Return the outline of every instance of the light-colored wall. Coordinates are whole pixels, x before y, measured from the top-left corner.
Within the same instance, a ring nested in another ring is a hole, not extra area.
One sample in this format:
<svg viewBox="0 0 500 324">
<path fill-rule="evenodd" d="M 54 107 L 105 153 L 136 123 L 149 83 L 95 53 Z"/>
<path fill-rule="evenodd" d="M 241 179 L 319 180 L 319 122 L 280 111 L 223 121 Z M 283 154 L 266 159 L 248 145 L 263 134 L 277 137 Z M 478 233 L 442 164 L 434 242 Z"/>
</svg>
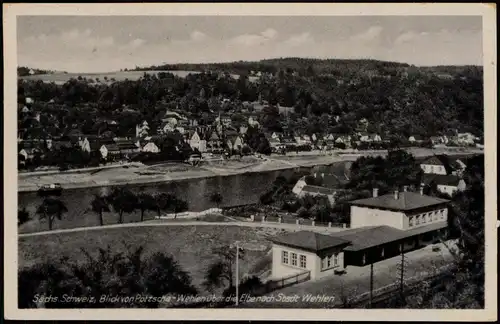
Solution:
<svg viewBox="0 0 500 324">
<path fill-rule="evenodd" d="M 457 186 L 443 185 L 437 185 L 437 188 L 440 192 L 445 193 L 451 196 L 456 192 L 458 191 L 462 191 L 466 189 L 466 185 L 464 180 L 460 180 Z"/>
<path fill-rule="evenodd" d="M 101 154 L 103 158 L 106 158 L 108 154 L 108 150 L 107 149 L 103 144 L 100 149 Z"/>
<path fill-rule="evenodd" d="M 434 223 L 440 222 L 447 221 L 448 213 L 448 209 L 445 207 L 440 207 L 435 209 L 424 212 L 416 213 L 412 213 L 407 215 L 404 220 L 404 230 L 406 230 L 424 226 Z M 428 220 L 428 216 L 429 212 L 431 215 L 431 221 Z M 410 218 L 413 218 L 412 226 L 410 226 Z M 416 223 L 417 216 L 420 220 L 418 225 Z M 425 215 L 425 222 L 421 221 Z M 437 212 L 437 217 L 435 216 Z"/>
<path fill-rule="evenodd" d="M 303 188 L 306 184 L 306 183 L 303 179 L 299 179 L 293 188 L 292 191 L 295 195 L 299 195 L 301 192 Z"/>
<path fill-rule="evenodd" d="M 159 152 L 159 148 L 158 147 L 155 143 L 151 142 L 149 142 L 143 147 L 142 151 L 145 152 L 157 153 Z"/>
<path fill-rule="evenodd" d="M 273 244 L 272 251 L 272 270 L 271 277 L 274 279 L 278 279 L 289 276 L 297 274 L 302 273 L 307 270 L 311 272 L 311 279 L 316 278 L 318 271 L 317 265 L 319 257 L 314 253 L 298 249 L 280 245 L 276 244 Z M 288 251 L 289 264 L 282 264 L 282 251 Z M 291 253 L 297 253 L 297 267 L 291 265 Z M 300 268 L 300 255 L 306 255 L 306 268 Z"/>
<path fill-rule="evenodd" d="M 317 264 L 315 268 L 319 270 L 313 279 L 317 279 L 333 275 L 336 270 L 344 270 L 344 252 L 338 249 L 333 249 L 330 251 L 320 253 L 316 259 Z M 333 266 L 333 257 L 331 260 L 331 267 L 324 269 L 322 269 L 322 259 L 325 257 L 330 257 L 336 253 L 337 255 L 337 266 Z"/>
<path fill-rule="evenodd" d="M 361 227 L 366 226 L 374 226 L 385 225 L 400 229 L 404 229 L 404 213 L 400 212 L 357 206 L 351 206 L 350 215 L 351 213 L 351 228 Z"/>
<path fill-rule="evenodd" d="M 431 165 L 425 164 L 421 164 L 421 167 L 425 174 L 436 174 L 447 175 L 446 170 L 444 166 Z"/>
</svg>

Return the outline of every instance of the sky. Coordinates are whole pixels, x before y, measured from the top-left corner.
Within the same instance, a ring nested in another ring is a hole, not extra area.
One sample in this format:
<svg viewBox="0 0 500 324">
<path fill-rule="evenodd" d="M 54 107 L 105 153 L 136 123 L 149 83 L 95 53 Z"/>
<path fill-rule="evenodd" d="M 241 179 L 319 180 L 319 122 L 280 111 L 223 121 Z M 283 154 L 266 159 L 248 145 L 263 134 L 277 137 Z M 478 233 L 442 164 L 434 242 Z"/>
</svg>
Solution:
<svg viewBox="0 0 500 324">
<path fill-rule="evenodd" d="M 18 65 L 42 69 L 73 72 L 109 72 L 137 66 L 147 66 L 168 63 L 206 63 L 286 57 L 304 57 L 353 59 L 366 58 L 407 63 L 419 66 L 442 65 L 482 65 L 482 16 L 273 16 L 66 16 L 17 16 L 17 51 Z"/>
</svg>

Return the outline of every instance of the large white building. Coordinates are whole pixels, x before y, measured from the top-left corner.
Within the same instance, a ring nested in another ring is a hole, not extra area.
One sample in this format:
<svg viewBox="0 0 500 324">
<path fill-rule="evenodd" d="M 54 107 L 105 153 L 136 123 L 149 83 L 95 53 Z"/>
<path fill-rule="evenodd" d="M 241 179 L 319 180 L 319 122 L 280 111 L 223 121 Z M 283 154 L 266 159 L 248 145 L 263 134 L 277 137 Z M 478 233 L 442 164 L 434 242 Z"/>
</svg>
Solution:
<svg viewBox="0 0 500 324">
<path fill-rule="evenodd" d="M 406 191 L 406 186 L 402 192 L 396 191 L 386 195 L 378 196 L 378 189 L 373 189 L 373 197 L 351 201 L 351 229 L 329 234 L 322 234 L 306 231 L 290 233 L 272 239 L 273 244 L 272 253 L 273 258 L 271 278 L 276 279 L 309 273 L 309 278 L 313 280 L 334 274 L 338 271 L 349 271 L 349 266 L 364 266 L 417 249 L 447 237 L 448 215 L 447 200 L 424 195 L 422 189 L 418 193 Z"/>
</svg>

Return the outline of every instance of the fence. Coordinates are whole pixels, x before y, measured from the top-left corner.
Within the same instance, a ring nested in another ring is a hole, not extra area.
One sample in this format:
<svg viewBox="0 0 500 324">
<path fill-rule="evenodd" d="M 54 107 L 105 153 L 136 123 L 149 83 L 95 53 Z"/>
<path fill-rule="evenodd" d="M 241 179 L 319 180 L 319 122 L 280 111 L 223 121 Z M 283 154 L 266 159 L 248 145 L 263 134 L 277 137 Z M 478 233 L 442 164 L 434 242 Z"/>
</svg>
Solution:
<svg viewBox="0 0 500 324">
<path fill-rule="evenodd" d="M 217 208 L 212 208 L 199 212 L 189 212 L 191 211 L 182 212 L 175 214 L 168 214 L 160 216 L 156 216 L 155 218 L 157 219 L 161 219 L 180 218 L 191 218 L 208 215 L 208 214 L 212 214 L 221 213 L 223 209 Z"/>
<path fill-rule="evenodd" d="M 275 215 L 269 216 L 256 214 L 250 216 L 250 221 L 253 222 L 274 223 L 289 224 L 294 224 L 298 226 L 325 227 L 323 228 L 349 228 L 348 224 L 344 223 L 320 222 L 315 221 L 310 219 L 304 219 L 292 217 L 273 216 Z"/>
<path fill-rule="evenodd" d="M 417 289 L 422 289 L 422 285 L 424 281 L 435 281 L 439 282 L 441 278 L 442 279 L 448 276 L 450 270 L 454 269 L 455 265 L 451 264 L 439 268 L 439 272 L 435 274 L 431 274 L 422 278 L 418 276 L 410 278 L 404 280 L 404 290 L 406 294 Z M 394 294 L 400 290 L 400 285 L 399 281 L 381 288 L 373 290 L 373 297 L 372 304 L 379 303 L 394 297 Z M 369 291 L 359 295 L 352 299 L 349 304 L 357 308 L 361 308 L 365 307 L 369 305 Z"/>
<path fill-rule="evenodd" d="M 280 279 L 270 280 L 260 285 L 245 289 L 240 286 L 239 296 L 241 297 L 242 294 L 249 294 L 253 297 L 263 296 L 264 295 L 280 289 L 281 289 L 310 280 L 310 271 L 305 271 L 300 273 L 282 278 Z M 225 300 L 217 302 L 204 301 L 200 302 L 195 302 L 183 304 L 179 304 L 174 306 L 176 308 L 213 308 L 211 307 L 219 308 L 233 306 L 235 303 L 234 297 L 229 300 Z"/>
<path fill-rule="evenodd" d="M 281 289 L 300 283 L 310 280 L 310 271 L 306 271 L 298 274 L 285 277 L 280 279 L 270 280 L 266 282 L 263 286 L 256 290 L 252 292 L 257 295 L 261 294 L 265 294 Z"/>
</svg>

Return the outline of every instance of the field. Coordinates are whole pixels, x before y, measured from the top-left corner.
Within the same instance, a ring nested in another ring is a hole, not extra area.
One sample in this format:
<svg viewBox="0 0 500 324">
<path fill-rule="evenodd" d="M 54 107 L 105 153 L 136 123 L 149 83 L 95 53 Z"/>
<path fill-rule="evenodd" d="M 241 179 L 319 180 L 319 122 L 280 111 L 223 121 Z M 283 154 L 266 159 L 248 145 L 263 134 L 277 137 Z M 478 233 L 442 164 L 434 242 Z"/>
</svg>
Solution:
<svg viewBox="0 0 500 324">
<path fill-rule="evenodd" d="M 265 251 L 246 251 L 245 258 L 240 264 L 241 275 L 248 273 L 249 269 L 255 267 L 266 255 L 270 247 L 270 242 L 266 240 L 266 236 L 275 234 L 277 229 L 252 228 L 229 226 L 180 226 L 170 227 L 121 228 L 62 234 L 56 234 L 39 237 L 25 237 L 19 239 L 18 262 L 20 268 L 32 265 L 38 262 L 57 260 L 63 256 L 67 256 L 71 260 L 83 261 L 82 247 L 92 254 L 97 253 L 97 248 L 111 246 L 113 251 L 126 251 L 125 242 L 131 247 L 144 246 L 146 255 L 159 251 L 165 252 L 173 255 L 183 269 L 191 275 L 194 284 L 199 287 L 203 281 L 204 272 L 214 258 L 212 248 L 219 246 L 227 246 L 237 240 L 245 242 L 258 240 L 260 245 L 265 245 Z M 259 271 L 263 270 L 259 265 Z"/>
<path fill-rule="evenodd" d="M 99 79 L 99 83 L 106 84 L 112 83 L 111 78 L 115 79 L 115 81 L 123 81 L 127 79 L 133 81 L 137 80 L 145 74 L 155 75 L 161 72 L 167 72 L 179 77 L 184 78 L 189 74 L 197 74 L 201 72 L 197 71 L 181 71 L 123 71 L 99 73 L 63 73 L 59 72 L 52 74 L 45 74 L 26 76 L 20 77 L 20 79 L 29 80 L 41 80 L 45 82 L 53 82 L 57 84 L 63 84 L 72 78 L 77 78 L 80 76 L 83 78 L 96 80 Z M 255 82 L 257 78 L 253 77 L 249 77 L 249 81 Z M 236 79 L 240 77 L 237 75 L 230 75 Z M 105 76 L 108 80 L 104 81 Z"/>
<path fill-rule="evenodd" d="M 95 73 L 60 73 L 35 75 L 20 77 L 20 79 L 31 80 L 41 80 L 45 82 L 65 83 L 72 78 L 84 77 L 88 79 L 94 79 L 98 78 L 102 83 L 106 83 L 103 77 L 107 77 L 108 81 L 113 78 L 117 81 L 123 81 L 127 79 L 133 81 L 138 79 L 144 75 L 145 71 L 119 71 L 115 72 Z M 147 74 L 154 75 L 158 74 L 160 72 L 167 72 L 183 78 L 190 74 L 196 74 L 201 72 L 193 71 L 147 71 Z"/>
</svg>

